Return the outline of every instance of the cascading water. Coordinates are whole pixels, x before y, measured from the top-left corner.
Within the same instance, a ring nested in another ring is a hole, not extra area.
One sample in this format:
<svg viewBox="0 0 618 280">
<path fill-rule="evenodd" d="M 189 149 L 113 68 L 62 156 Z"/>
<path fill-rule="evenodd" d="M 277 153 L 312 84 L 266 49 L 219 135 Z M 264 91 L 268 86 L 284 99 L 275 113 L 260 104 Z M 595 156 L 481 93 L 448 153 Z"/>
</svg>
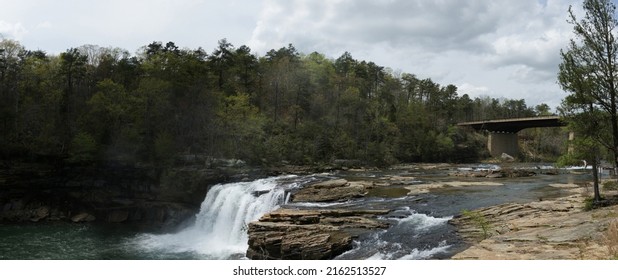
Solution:
<svg viewBox="0 0 618 280">
<path fill-rule="evenodd" d="M 302 184 L 304 180 L 295 176 L 282 176 L 257 180 L 250 182 L 243 182 L 215 185 L 209 190 L 193 225 L 178 233 L 161 235 L 145 234 L 139 237 L 138 243 L 146 250 L 163 254 L 170 253 L 186 253 L 209 259 L 220 259 L 239 258 L 243 257 L 247 249 L 248 238 L 246 232 L 246 228 L 249 223 L 257 220 L 266 213 L 274 210 L 286 202 L 286 191 L 297 187 Z"/>
<path fill-rule="evenodd" d="M 453 217 L 446 217 L 438 218 L 416 212 L 408 207 L 403 207 L 405 208 L 393 211 L 394 214 L 404 216 L 387 218 L 392 224 L 388 230 L 372 233 L 359 241 L 355 241 L 355 248 L 337 257 L 337 259 L 359 259 L 382 260 L 398 259 L 407 260 L 423 259 L 432 258 L 448 252 L 451 246 L 446 233 L 447 222 Z"/>
</svg>

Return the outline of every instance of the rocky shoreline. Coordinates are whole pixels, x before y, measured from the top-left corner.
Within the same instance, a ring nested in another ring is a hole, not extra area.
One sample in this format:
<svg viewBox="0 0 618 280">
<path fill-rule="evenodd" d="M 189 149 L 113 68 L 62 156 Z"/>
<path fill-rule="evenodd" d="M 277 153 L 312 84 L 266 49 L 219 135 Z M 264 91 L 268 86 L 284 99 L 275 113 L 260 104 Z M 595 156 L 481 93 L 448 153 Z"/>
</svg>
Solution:
<svg viewBox="0 0 618 280">
<path fill-rule="evenodd" d="M 169 230 L 194 216 L 210 186 L 224 182 L 250 180 L 260 177 L 291 173 L 314 173 L 320 171 L 333 171 L 328 168 L 292 167 L 266 169 L 228 168 L 187 164 L 162 171 L 147 167 L 117 165 L 101 166 L 60 166 L 42 163 L 9 163 L 2 161 L 0 165 L 0 223 L 56 221 L 117 223 L 134 224 Z M 569 184 L 555 184 L 551 187 L 568 191 L 569 196 L 526 203 L 510 203 L 478 209 L 452 219 L 450 223 L 456 226 L 459 234 L 471 246 L 451 257 L 454 259 L 607 259 L 610 254 L 605 233 L 611 222 L 618 221 L 618 204 L 584 212 L 583 206 L 591 191 L 588 186 Z M 353 240 L 363 233 L 390 227 L 380 217 L 388 214 L 389 210 L 320 209 L 309 210 L 283 208 L 265 215 L 258 221 L 248 224 L 249 246 L 247 257 L 254 259 L 331 259 L 350 249 Z M 450 176 L 480 178 L 419 184 L 413 176 L 389 175 L 370 181 L 349 181 L 341 179 L 315 183 L 304 187 L 291 194 L 290 199 L 295 202 L 334 202 L 351 200 L 369 196 L 413 196 L 446 188 L 472 186 L 502 186 L 498 178 L 534 176 L 536 172 L 516 170 L 451 172 Z M 448 170 L 448 165 L 426 166 L 400 166 L 400 170 L 433 169 Z M 603 191 L 604 196 L 618 201 L 618 191 Z"/>
<path fill-rule="evenodd" d="M 618 221 L 618 205 L 604 207 L 588 211 L 584 210 L 585 199 L 589 197 L 591 190 L 586 186 L 571 184 L 553 184 L 552 187 L 568 190 L 570 195 L 554 199 L 532 202 L 523 204 L 511 203 L 483 208 L 456 217 L 450 222 L 457 227 L 460 235 L 473 245 L 451 258 L 457 260 L 552 260 L 601 259 L 616 258 L 608 251 L 612 242 L 618 242 L 618 240 L 608 240 L 606 232 L 610 223 Z M 604 191 L 604 195 L 609 199 L 615 200 L 618 195 L 617 191 Z"/>
<path fill-rule="evenodd" d="M 610 251 L 610 246 L 618 247 L 618 240 L 608 240 L 607 230 L 611 223 L 618 223 L 618 205 L 608 206 L 588 211 L 584 211 L 584 206 L 591 193 L 590 187 L 583 184 L 551 184 L 550 187 L 566 192 L 565 196 L 526 203 L 507 203 L 465 212 L 448 221 L 457 228 L 457 234 L 471 246 L 452 256 L 453 260 L 536 260 L 603 259 L 616 258 Z M 349 249 L 352 240 L 360 233 L 389 227 L 388 223 L 381 222 L 375 218 L 389 214 L 389 210 L 369 211 L 352 211 L 339 209 L 315 210 L 281 209 L 263 216 L 258 222 L 248 225 L 249 245 L 247 256 L 252 259 L 331 259 Z M 340 179 L 308 185 L 296 194 L 300 201 L 342 201 L 359 197 L 376 190 L 385 182 L 349 182 Z M 477 182 L 454 182 L 419 184 L 402 187 L 409 191 L 408 195 L 415 195 L 443 188 L 485 185 L 500 187 L 501 183 L 489 181 Z M 603 190 L 603 194 L 609 200 L 618 201 L 618 191 Z M 393 185 L 410 181 L 411 177 L 393 177 Z"/>
</svg>

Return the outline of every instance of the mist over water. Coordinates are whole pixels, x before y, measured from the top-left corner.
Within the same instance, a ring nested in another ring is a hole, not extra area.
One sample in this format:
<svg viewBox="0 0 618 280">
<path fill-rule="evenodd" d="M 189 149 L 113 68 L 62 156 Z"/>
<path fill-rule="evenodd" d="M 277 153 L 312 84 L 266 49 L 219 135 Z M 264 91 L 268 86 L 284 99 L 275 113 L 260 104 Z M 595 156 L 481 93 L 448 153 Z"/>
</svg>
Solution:
<svg viewBox="0 0 618 280">
<path fill-rule="evenodd" d="M 164 253 L 168 252 L 177 253 L 186 253 L 197 254 L 200 258 L 215 259 L 221 259 L 240 258 L 244 256 L 248 245 L 247 226 L 250 222 L 258 220 L 261 216 L 278 208 L 285 203 L 287 191 L 299 187 L 304 180 L 295 176 L 282 176 L 258 180 L 250 182 L 242 182 L 216 185 L 211 188 L 202 204 L 200 212 L 196 216 L 195 223 L 187 228 L 177 233 L 160 235 L 152 234 L 144 234 L 138 237 L 138 244 L 143 250 Z"/>
<path fill-rule="evenodd" d="M 456 238 L 448 224 L 451 216 L 437 217 L 417 212 L 406 206 L 395 206 L 409 204 L 408 197 L 387 199 L 381 198 L 368 198 L 355 201 L 328 203 L 286 203 L 289 192 L 317 178 L 313 176 L 284 176 L 257 180 L 252 182 L 243 182 L 217 185 L 211 188 L 202 204 L 201 210 L 196 216 L 195 223 L 185 229 L 173 234 L 139 234 L 132 242 L 147 254 L 167 258 L 175 256 L 183 256 L 187 258 L 216 259 L 242 259 L 248 247 L 247 225 L 251 222 L 258 220 L 261 216 L 280 207 L 311 209 L 312 208 L 354 208 L 387 209 L 394 206 L 398 207 L 386 217 L 379 218 L 391 224 L 390 229 L 371 232 L 360 236 L 354 243 L 354 248 L 336 259 L 424 259 L 448 252 Z"/>
</svg>

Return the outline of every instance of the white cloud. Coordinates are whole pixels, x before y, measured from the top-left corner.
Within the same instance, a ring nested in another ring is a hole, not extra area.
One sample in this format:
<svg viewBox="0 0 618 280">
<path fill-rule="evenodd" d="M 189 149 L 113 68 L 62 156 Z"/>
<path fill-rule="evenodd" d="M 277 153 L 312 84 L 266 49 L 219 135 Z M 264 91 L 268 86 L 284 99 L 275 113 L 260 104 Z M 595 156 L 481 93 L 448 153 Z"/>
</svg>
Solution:
<svg viewBox="0 0 618 280">
<path fill-rule="evenodd" d="M 22 39 L 24 35 L 28 33 L 28 30 L 23 26 L 21 22 L 13 23 L 7 22 L 0 20 L 0 34 L 4 37 L 9 39 L 20 40 Z"/>
<path fill-rule="evenodd" d="M 326 1 L 304 0 L 229 0 L 225 1 L 203 0 L 137 0 L 83 1 L 61 0 L 53 1 L 31 0 L 10 1 L 0 0 L 0 31 L 4 36 L 20 40 L 25 47 L 56 53 L 85 44 L 119 47 L 132 51 L 153 41 L 173 41 L 181 47 L 213 49 L 219 39 L 226 38 L 236 46 L 247 44 L 259 54 L 292 44 L 300 51 L 306 53 L 317 51 L 334 58 L 349 50 L 356 59 L 372 61 L 383 66 L 431 79 L 443 85 L 452 84 L 460 85 L 460 92 L 464 93 L 465 85 L 469 85 L 472 91 L 486 88 L 488 94 L 498 94 L 510 98 L 524 98 L 532 105 L 542 100 L 554 100 L 560 91 L 555 82 L 560 48 L 564 48 L 573 28 L 566 22 L 568 5 L 572 4 L 577 10 L 582 0 L 505 0 L 483 1 L 439 0 L 332 0 Z"/>
<path fill-rule="evenodd" d="M 576 0 L 471 1 L 449 0 L 430 1 L 418 0 L 387 0 L 381 1 L 359 0 L 316 1 L 296 0 L 292 1 L 270 0 L 265 2 L 258 24 L 252 33 L 251 46 L 262 53 L 292 43 L 300 50 L 305 52 L 318 51 L 335 58 L 345 51 L 350 51 L 356 59 L 371 60 L 381 65 L 415 74 L 420 77 L 428 77 L 444 85 L 451 83 L 460 85 L 460 91 L 496 93 L 508 98 L 526 98 L 530 105 L 542 100 L 553 100 L 560 90 L 555 83 L 560 48 L 566 47 L 572 28 L 566 21 L 569 4 L 580 5 Z M 486 85 L 474 87 L 470 85 Z"/>
<path fill-rule="evenodd" d="M 53 24 L 51 22 L 47 21 L 43 21 L 36 25 L 36 28 L 39 29 L 51 29 L 53 28 Z"/>
<path fill-rule="evenodd" d="M 404 47 L 412 45 L 423 46 L 445 50 L 466 46 L 476 48 L 481 47 L 478 43 L 479 35 L 493 31 L 497 23 L 503 20 L 501 15 L 495 12 L 501 7 L 492 1 L 425 1 L 421 0 L 361 1 L 340 0 L 334 1 L 279 1 L 271 0 L 266 2 L 258 26 L 254 31 L 251 41 L 253 45 L 269 48 L 285 44 L 291 41 L 305 48 L 321 47 L 325 49 L 332 48 L 336 49 L 352 44 L 364 46 L 385 42 L 395 47 Z"/>
<path fill-rule="evenodd" d="M 488 87 L 484 86 L 478 86 L 467 83 L 464 83 L 457 86 L 458 88 L 458 92 L 463 95 L 463 94 L 467 94 L 472 98 L 481 96 L 485 96 L 489 95 L 490 91 Z"/>
</svg>

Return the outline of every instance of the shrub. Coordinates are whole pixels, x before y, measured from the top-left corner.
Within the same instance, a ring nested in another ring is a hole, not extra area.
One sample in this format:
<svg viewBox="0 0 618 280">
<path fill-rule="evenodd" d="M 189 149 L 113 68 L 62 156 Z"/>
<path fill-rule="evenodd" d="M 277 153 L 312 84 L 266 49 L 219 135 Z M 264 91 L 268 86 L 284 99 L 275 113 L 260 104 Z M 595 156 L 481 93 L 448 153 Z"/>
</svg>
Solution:
<svg viewBox="0 0 618 280">
<path fill-rule="evenodd" d="M 556 162 L 556 166 L 559 167 L 574 166 L 581 165 L 582 163 L 582 161 L 571 154 L 566 154 L 559 157 Z"/>
<path fill-rule="evenodd" d="M 491 236 L 491 226 L 489 222 L 480 212 L 476 211 L 463 210 L 462 214 L 463 216 L 469 218 L 475 226 L 481 230 L 482 234 L 482 239 L 485 239 Z"/>
<path fill-rule="evenodd" d="M 608 181 L 604 183 L 603 184 L 603 189 L 606 190 L 618 190 L 618 181 Z"/>
<path fill-rule="evenodd" d="M 595 202 L 593 197 L 588 197 L 584 200 L 584 204 L 583 209 L 585 211 L 590 211 L 596 208 Z"/>
</svg>

